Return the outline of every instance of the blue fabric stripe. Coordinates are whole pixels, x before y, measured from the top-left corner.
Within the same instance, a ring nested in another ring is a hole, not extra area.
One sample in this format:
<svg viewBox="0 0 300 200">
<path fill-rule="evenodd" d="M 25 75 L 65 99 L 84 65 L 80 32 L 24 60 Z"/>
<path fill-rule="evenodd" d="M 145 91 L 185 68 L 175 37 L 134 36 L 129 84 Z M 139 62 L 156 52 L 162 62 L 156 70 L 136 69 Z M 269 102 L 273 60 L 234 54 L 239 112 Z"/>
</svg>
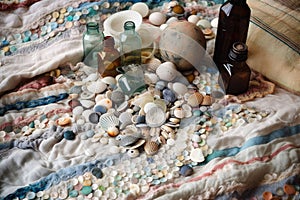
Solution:
<svg viewBox="0 0 300 200">
<path fill-rule="evenodd" d="M 207 164 L 207 163 L 216 158 L 221 157 L 231 157 L 236 155 L 240 152 L 244 150 L 253 146 L 261 145 L 266 144 L 276 139 L 280 138 L 289 137 L 295 135 L 300 134 L 300 124 L 290 127 L 285 127 L 281 129 L 277 130 L 274 131 L 267 135 L 263 136 L 259 136 L 252 138 L 248 140 L 240 147 L 234 147 L 221 150 L 216 150 L 211 154 L 207 156 L 205 162 L 201 163 L 201 165 Z"/>
</svg>

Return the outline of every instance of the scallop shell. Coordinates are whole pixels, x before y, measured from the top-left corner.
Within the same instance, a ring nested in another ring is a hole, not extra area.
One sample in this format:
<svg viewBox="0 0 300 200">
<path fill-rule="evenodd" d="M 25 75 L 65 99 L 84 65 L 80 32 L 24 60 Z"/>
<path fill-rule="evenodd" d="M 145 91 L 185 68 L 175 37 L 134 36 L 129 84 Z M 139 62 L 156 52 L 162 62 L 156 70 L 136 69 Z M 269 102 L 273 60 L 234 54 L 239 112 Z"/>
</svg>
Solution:
<svg viewBox="0 0 300 200">
<path fill-rule="evenodd" d="M 119 120 L 114 114 L 110 113 L 106 113 L 102 115 L 101 114 L 99 121 L 100 125 L 103 129 L 107 131 L 110 127 L 115 127 L 119 125 Z"/>
<path fill-rule="evenodd" d="M 155 106 L 148 111 L 145 116 L 146 118 L 146 122 L 149 127 L 158 127 L 165 123 L 166 119 L 166 115 L 164 111 L 161 107 L 157 106 Z"/>
<path fill-rule="evenodd" d="M 203 100 L 203 95 L 201 93 L 197 92 L 189 96 L 188 100 L 187 101 L 188 104 L 193 107 L 199 106 L 202 102 Z"/>
<path fill-rule="evenodd" d="M 87 90 L 91 92 L 96 94 L 101 93 L 106 90 L 107 86 L 104 82 L 100 81 L 95 81 L 97 82 L 91 82 L 87 84 Z"/>
<path fill-rule="evenodd" d="M 178 73 L 176 69 L 176 66 L 171 62 L 167 62 L 169 61 L 165 62 L 159 65 L 160 66 L 156 69 L 156 73 L 161 80 L 168 81 L 168 82 L 172 81 L 176 78 Z"/>
<path fill-rule="evenodd" d="M 159 146 L 156 142 L 152 141 L 147 141 L 145 145 L 144 144 L 144 149 L 146 153 L 146 154 L 151 156 L 157 153 L 159 149 Z"/>
</svg>

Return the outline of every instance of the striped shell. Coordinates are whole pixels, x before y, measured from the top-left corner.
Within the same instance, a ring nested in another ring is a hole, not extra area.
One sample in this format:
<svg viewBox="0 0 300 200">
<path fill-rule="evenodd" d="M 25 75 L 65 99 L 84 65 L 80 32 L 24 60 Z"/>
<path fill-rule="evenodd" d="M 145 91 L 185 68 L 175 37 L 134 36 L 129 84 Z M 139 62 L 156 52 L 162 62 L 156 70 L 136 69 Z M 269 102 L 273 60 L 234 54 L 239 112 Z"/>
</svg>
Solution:
<svg viewBox="0 0 300 200">
<path fill-rule="evenodd" d="M 132 145 L 137 142 L 140 138 L 139 136 L 135 135 L 123 135 L 120 140 L 119 145 L 122 146 L 128 146 Z"/>
<path fill-rule="evenodd" d="M 151 155 L 149 156 L 156 154 L 158 152 L 159 148 L 159 146 L 156 142 L 152 141 L 147 141 L 145 145 L 144 144 L 144 149 L 147 155 Z"/>
<path fill-rule="evenodd" d="M 119 120 L 114 114 L 110 113 L 106 113 L 102 115 L 101 114 L 99 121 L 100 125 L 103 129 L 107 131 L 110 127 L 115 127 L 119 125 Z"/>
</svg>

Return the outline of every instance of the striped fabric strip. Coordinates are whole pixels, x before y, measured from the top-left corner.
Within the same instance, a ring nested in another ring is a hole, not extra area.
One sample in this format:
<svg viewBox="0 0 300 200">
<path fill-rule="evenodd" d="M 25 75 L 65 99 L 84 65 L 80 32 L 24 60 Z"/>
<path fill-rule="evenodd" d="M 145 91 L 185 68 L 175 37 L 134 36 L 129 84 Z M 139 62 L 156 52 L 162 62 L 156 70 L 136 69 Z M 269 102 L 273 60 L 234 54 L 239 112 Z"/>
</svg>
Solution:
<svg viewBox="0 0 300 200">
<path fill-rule="evenodd" d="M 299 54 L 300 54 L 300 48 L 299 44 L 298 44 L 291 40 L 283 34 L 282 34 L 277 31 L 276 31 L 270 27 L 270 26 L 265 23 L 260 19 L 258 17 L 252 16 L 250 21 L 257 26 L 271 35 L 277 39 L 282 42 L 289 47 Z"/>
</svg>

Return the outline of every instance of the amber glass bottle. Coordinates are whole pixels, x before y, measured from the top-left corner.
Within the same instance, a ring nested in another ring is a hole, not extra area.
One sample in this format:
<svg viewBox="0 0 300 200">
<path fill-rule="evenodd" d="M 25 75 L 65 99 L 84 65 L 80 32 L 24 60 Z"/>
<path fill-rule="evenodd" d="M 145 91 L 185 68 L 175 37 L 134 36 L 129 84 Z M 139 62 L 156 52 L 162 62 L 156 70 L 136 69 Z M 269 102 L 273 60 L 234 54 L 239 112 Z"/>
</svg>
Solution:
<svg viewBox="0 0 300 200">
<path fill-rule="evenodd" d="M 245 61 L 246 61 L 248 52 L 247 47 L 244 43 L 240 42 L 235 42 L 237 43 L 234 43 L 231 50 L 230 51 L 228 56 L 229 60 L 228 62 L 223 63 L 222 67 L 220 71 L 221 74 L 223 79 L 224 85 L 226 89 L 226 93 L 229 94 L 237 95 L 245 92 L 248 90 L 251 73 L 251 71 L 249 67 Z"/>
<path fill-rule="evenodd" d="M 249 24 L 251 11 L 247 4 L 246 0 L 228 0 L 221 6 L 219 14 L 219 19 L 216 39 L 215 46 L 214 54 L 213 58 L 218 67 L 220 67 L 220 64 L 225 63 L 228 58 L 228 54 L 234 42 L 242 42 L 246 44 L 247 35 L 248 31 Z"/>
<path fill-rule="evenodd" d="M 111 76 L 115 77 L 118 73 L 116 70 L 116 68 L 120 66 L 120 55 L 119 51 L 113 46 L 115 45 L 114 38 L 110 36 L 106 36 L 108 37 L 105 37 L 103 50 L 98 53 L 98 71 L 101 75 L 102 77 Z"/>
</svg>

